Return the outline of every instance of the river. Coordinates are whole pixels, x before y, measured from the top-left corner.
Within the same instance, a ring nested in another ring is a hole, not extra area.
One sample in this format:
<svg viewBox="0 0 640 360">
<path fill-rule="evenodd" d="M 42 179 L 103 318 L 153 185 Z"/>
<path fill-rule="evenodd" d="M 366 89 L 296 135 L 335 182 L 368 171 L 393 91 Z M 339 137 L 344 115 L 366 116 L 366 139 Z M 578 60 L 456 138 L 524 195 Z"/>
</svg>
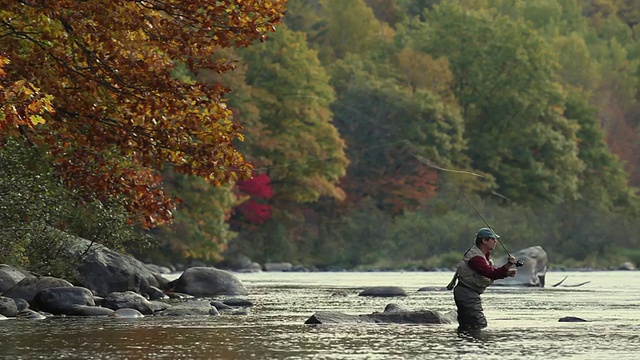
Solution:
<svg viewBox="0 0 640 360">
<path fill-rule="evenodd" d="M 429 309 L 445 312 L 455 308 L 450 291 L 417 292 L 420 287 L 446 285 L 452 274 L 447 272 L 401 272 L 279 273 L 267 272 L 237 275 L 250 291 L 248 298 L 255 303 L 247 315 L 226 315 L 207 317 L 147 317 L 139 319 L 56 317 L 36 321 L 11 319 L 0 322 L 0 359 L 517 359 L 638 359 L 640 355 L 640 272 L 551 272 L 547 274 L 547 285 L 554 284 L 566 276 L 565 286 L 590 281 L 581 287 L 519 288 L 511 287 L 491 287 L 482 297 L 489 326 L 478 338 L 458 337 L 455 325 L 303 325 L 315 311 L 330 310 L 354 314 L 366 314 L 383 310 L 388 303 L 395 303 L 409 309 Z M 357 296 L 360 291 L 368 286 L 401 286 L 410 295 L 402 298 L 374 298 Z M 557 322 L 563 316 L 576 316 L 590 321 L 582 323 Z M 346 292 L 347 296 L 331 296 L 337 292 Z"/>
</svg>

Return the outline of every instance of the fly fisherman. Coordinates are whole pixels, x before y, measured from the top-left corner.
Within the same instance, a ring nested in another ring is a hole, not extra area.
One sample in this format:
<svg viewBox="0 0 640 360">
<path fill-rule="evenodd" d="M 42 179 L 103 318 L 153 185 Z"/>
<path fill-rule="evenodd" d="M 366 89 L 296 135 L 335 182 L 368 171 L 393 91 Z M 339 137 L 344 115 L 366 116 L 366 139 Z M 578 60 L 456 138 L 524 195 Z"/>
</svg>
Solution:
<svg viewBox="0 0 640 360">
<path fill-rule="evenodd" d="M 491 228 L 481 228 L 476 234 L 475 245 L 466 251 L 457 268 L 455 275 L 447 287 L 449 290 L 453 289 L 454 297 L 458 312 L 459 331 L 468 331 L 479 330 L 487 326 L 487 321 L 484 315 L 480 296 L 494 280 L 515 276 L 517 270 L 511 267 L 516 264 L 516 258 L 509 254 L 507 263 L 498 268 L 494 268 L 490 253 L 495 249 L 499 236 Z"/>
</svg>

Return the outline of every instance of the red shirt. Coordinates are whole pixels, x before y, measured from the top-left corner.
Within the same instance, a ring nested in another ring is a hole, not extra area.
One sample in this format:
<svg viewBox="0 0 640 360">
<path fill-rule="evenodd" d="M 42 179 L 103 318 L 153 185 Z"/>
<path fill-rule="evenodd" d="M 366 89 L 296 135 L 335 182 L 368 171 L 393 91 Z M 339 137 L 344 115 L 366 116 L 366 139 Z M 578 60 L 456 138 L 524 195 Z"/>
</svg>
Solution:
<svg viewBox="0 0 640 360">
<path fill-rule="evenodd" d="M 469 267 L 476 272 L 481 275 L 493 280 L 506 278 L 507 276 L 508 264 L 502 265 L 504 266 L 498 268 L 494 268 L 489 262 L 490 257 L 490 253 L 486 253 L 485 257 L 477 256 L 471 258 L 468 262 Z"/>
</svg>

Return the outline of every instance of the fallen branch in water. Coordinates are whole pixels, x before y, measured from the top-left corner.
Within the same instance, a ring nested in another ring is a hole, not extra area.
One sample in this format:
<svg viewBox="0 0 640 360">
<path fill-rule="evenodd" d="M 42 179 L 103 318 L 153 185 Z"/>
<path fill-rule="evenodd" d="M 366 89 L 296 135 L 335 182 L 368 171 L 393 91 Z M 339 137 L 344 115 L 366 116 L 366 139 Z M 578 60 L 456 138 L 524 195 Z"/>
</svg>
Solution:
<svg viewBox="0 0 640 360">
<path fill-rule="evenodd" d="M 568 285 L 562 285 L 562 287 L 578 287 L 589 283 L 592 281 L 586 281 L 578 284 Z M 559 282 L 551 286 L 553 287 L 557 287 L 561 285 L 568 277 L 568 275 L 567 275 Z"/>
<path fill-rule="evenodd" d="M 552 287 L 556 287 L 562 284 L 568 277 L 569 276 L 565 276 L 561 281 L 553 285 L 552 286 Z"/>
</svg>

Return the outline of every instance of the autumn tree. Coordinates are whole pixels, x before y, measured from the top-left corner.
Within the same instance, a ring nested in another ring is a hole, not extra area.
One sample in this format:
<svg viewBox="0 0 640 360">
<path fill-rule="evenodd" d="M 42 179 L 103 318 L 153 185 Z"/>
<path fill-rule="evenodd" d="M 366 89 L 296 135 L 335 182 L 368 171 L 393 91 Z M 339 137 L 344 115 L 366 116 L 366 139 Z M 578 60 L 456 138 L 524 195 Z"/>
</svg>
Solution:
<svg viewBox="0 0 640 360">
<path fill-rule="evenodd" d="M 256 173 L 268 173 L 275 191 L 274 198 L 283 201 L 302 203 L 315 201 L 321 196 L 344 198 L 344 193 L 337 184 L 340 177 L 344 175 L 347 162 L 344 151 L 345 145 L 332 121 L 332 114 L 328 106 L 334 101 L 335 95 L 329 83 L 329 76 L 319 63 L 316 52 L 308 48 L 302 33 L 292 31 L 283 26 L 264 44 L 257 45 L 240 52 L 241 59 L 248 64 L 246 80 L 251 89 L 252 99 L 260 110 L 260 122 L 265 130 L 257 137 L 250 139 L 250 155 L 262 159 L 256 167 Z"/>
<path fill-rule="evenodd" d="M 43 115 L 46 113 L 53 113 L 54 111 L 51 105 L 52 96 L 43 93 L 31 83 L 23 79 L 13 82 L 9 82 L 5 79 L 7 75 L 4 68 L 10 61 L 5 57 L 0 54 L 0 131 L 17 134 L 19 128 L 27 128 L 32 129 L 39 124 L 44 123 Z"/>
<path fill-rule="evenodd" d="M 276 241 L 286 245 L 292 240 L 287 232 L 294 228 L 293 222 L 304 221 L 297 213 L 301 204 L 317 201 L 321 197 L 344 198 L 344 192 L 338 185 L 339 178 L 344 174 L 347 161 L 344 152 L 344 144 L 332 122 L 332 115 L 328 105 L 334 100 L 334 93 L 325 70 L 321 67 L 315 51 L 309 49 L 303 33 L 292 31 L 283 25 L 266 43 L 228 53 L 227 57 L 238 61 L 238 72 L 223 74 L 205 71 L 199 75 L 201 81 L 227 84 L 235 90 L 230 94 L 228 104 L 236 120 L 246 127 L 245 141 L 237 145 L 255 166 L 252 178 L 238 183 L 237 190 L 242 203 L 236 208 L 231 224 L 241 235 L 233 244 L 260 259 L 279 252 Z M 279 256 L 287 256 L 280 251 Z"/>
<path fill-rule="evenodd" d="M 215 186 L 249 176 L 252 168 L 234 147 L 234 140 L 242 138 L 241 126 L 232 119 L 230 110 L 224 102 L 228 88 L 219 84 L 185 83 L 173 78 L 172 73 L 177 64 L 184 64 L 193 74 L 208 68 L 222 73 L 233 69 L 233 62 L 210 56 L 222 48 L 248 46 L 255 40 L 265 40 L 284 16 L 286 0 L 161 1 L 0 1 L 0 50 L 9 61 L 3 84 L 28 83 L 50 97 L 52 111 L 41 116 L 46 123 L 35 126 L 24 126 L 24 118 L 5 117 L 1 122 L 2 137 L 20 135 L 52 155 L 57 170 L 67 184 L 91 199 L 109 200 L 113 198 L 121 198 L 133 219 L 149 227 L 171 220 L 174 205 L 163 190 L 157 170 L 170 163 L 178 172 L 202 177 Z"/>
<path fill-rule="evenodd" d="M 393 213 L 397 213 L 416 206 L 422 201 L 434 195 L 439 175 L 431 168 L 421 163 L 419 158 L 427 159 L 443 166 L 453 163 L 464 166 L 465 162 L 463 133 L 464 125 L 457 105 L 445 102 L 446 96 L 437 93 L 441 90 L 446 93 L 436 82 L 425 84 L 424 79 L 431 78 L 446 83 L 448 69 L 446 62 L 426 61 L 430 66 L 422 69 L 425 77 L 417 78 L 402 64 L 396 74 L 399 79 L 405 73 L 408 82 L 381 77 L 372 62 L 355 55 L 350 55 L 331 66 L 332 82 L 340 97 L 332 106 L 336 115 L 336 124 L 349 144 L 348 152 L 351 162 L 345 182 L 353 198 L 371 197 L 380 208 Z M 401 64 L 407 62 L 401 57 Z"/>
</svg>

